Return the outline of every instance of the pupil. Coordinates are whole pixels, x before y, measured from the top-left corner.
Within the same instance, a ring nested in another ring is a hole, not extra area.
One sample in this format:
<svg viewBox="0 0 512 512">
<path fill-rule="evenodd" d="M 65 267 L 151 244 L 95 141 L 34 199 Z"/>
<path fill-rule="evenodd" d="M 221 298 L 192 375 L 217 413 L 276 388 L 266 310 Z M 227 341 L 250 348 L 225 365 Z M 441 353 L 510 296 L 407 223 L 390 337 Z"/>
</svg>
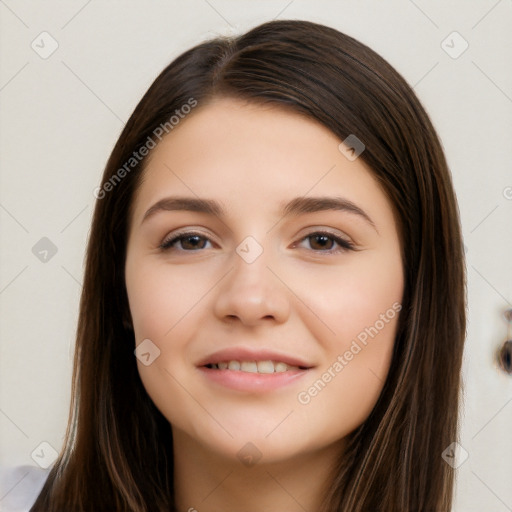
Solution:
<svg viewBox="0 0 512 512">
<path fill-rule="evenodd" d="M 331 248 L 333 241 L 328 236 L 324 235 L 316 235 L 313 237 L 314 241 L 313 246 L 318 245 L 320 249 Z"/>
<path fill-rule="evenodd" d="M 201 237 L 196 235 L 192 236 L 190 236 L 185 238 L 182 242 L 182 246 L 188 246 L 188 248 L 196 249 L 197 248 L 203 248 L 200 246 L 201 242 Z M 204 241 L 203 239 L 203 243 L 204 245 Z"/>
</svg>

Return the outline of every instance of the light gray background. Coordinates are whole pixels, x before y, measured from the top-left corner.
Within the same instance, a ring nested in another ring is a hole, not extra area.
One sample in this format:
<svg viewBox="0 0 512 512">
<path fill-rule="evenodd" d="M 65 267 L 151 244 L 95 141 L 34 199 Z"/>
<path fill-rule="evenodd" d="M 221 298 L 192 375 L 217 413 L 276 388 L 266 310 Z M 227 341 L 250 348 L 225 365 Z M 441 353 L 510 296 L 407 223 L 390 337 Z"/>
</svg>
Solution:
<svg viewBox="0 0 512 512">
<path fill-rule="evenodd" d="M 181 52 L 213 35 L 237 33 L 273 18 L 305 19 L 330 25 L 368 44 L 395 66 L 414 87 L 442 138 L 457 192 L 468 259 L 469 328 L 464 365 L 465 384 L 461 444 L 470 456 L 459 468 L 455 512 L 512 511 L 512 378 L 497 370 L 493 354 L 506 338 L 508 328 L 501 313 L 512 306 L 512 72 L 512 4 L 511 0 L 441 1 L 263 1 L 194 0 L 190 1 L 53 1 L 38 2 L 0 0 L 1 52 L 0 89 L 0 146 L 1 156 L 0 233 L 2 248 L 0 263 L 1 350 L 0 411 L 1 463 L 5 465 L 34 464 L 31 453 L 51 455 L 50 445 L 59 451 L 65 431 L 70 393 L 71 363 L 82 278 L 82 264 L 94 202 L 93 190 L 97 186 L 110 151 L 137 102 L 159 72 Z M 31 250 L 42 237 L 49 237 L 58 252 L 44 263 Z M 448 35 L 457 30 L 470 47 L 454 59 L 441 46 L 458 53 L 464 42 Z M 41 32 L 47 31 L 58 44 L 57 50 L 45 60 L 39 54 L 50 49 L 51 40 Z"/>
</svg>

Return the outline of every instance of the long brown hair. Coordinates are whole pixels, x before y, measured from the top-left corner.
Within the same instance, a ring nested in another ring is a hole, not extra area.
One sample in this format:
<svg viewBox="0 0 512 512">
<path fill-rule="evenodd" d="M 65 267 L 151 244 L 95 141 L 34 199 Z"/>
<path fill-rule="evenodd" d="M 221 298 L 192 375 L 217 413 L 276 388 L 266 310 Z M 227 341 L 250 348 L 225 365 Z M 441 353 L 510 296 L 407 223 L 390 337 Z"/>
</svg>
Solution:
<svg viewBox="0 0 512 512">
<path fill-rule="evenodd" d="M 64 446 L 31 512 L 154 511 L 174 510 L 172 433 L 168 420 L 155 408 L 138 375 L 124 279 L 129 213 L 146 158 L 131 163 L 131 158 L 175 112 L 194 99 L 200 107 L 219 95 L 277 105 L 316 119 L 343 140 L 352 133 L 366 144 L 361 156 L 391 201 L 396 216 L 403 253 L 405 287 L 391 368 L 379 399 L 367 420 L 349 436 L 347 448 L 334 473 L 322 510 L 326 512 L 407 511 L 450 511 L 454 471 L 442 458 L 442 451 L 457 438 L 461 362 L 466 325 L 465 267 L 458 209 L 450 175 L 440 143 L 426 112 L 405 80 L 380 56 L 360 42 L 329 27 L 303 20 L 267 22 L 238 37 L 219 37 L 200 44 L 179 56 L 159 75 L 135 109 L 120 136 L 106 165 L 89 237 L 77 335 L 69 422 Z"/>
</svg>

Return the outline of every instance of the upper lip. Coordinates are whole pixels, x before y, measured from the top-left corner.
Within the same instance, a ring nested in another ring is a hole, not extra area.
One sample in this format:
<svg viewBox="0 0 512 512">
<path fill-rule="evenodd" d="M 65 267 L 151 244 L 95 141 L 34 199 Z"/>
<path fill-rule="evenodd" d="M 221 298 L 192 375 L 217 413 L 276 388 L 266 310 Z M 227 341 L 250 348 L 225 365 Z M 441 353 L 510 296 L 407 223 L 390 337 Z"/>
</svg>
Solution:
<svg viewBox="0 0 512 512">
<path fill-rule="evenodd" d="M 203 366 L 211 364 L 216 364 L 220 362 L 239 361 L 269 361 L 282 362 L 290 366 L 294 366 L 311 369 L 312 365 L 299 358 L 271 350 L 263 349 L 254 349 L 243 347 L 234 347 L 217 351 L 202 359 L 196 366 Z"/>
</svg>

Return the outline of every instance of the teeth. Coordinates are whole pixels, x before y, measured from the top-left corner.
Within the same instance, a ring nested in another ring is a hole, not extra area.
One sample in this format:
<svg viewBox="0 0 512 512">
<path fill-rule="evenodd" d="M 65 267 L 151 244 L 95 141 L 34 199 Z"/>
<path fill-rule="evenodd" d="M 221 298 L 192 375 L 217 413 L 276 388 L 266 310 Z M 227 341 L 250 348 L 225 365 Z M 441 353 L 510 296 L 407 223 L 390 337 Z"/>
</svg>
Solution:
<svg viewBox="0 0 512 512">
<path fill-rule="evenodd" d="M 275 364 L 275 372 L 278 373 L 285 372 L 287 369 L 288 365 L 282 362 L 279 362 Z"/>
<path fill-rule="evenodd" d="M 244 361 L 245 362 L 241 362 L 241 368 L 240 366 L 241 371 L 253 373 L 257 373 L 258 371 L 258 367 L 255 361 L 246 362 Z"/>
<path fill-rule="evenodd" d="M 269 374 L 274 373 L 274 363 L 271 361 L 261 361 L 257 362 L 257 369 L 258 373 Z"/>
<path fill-rule="evenodd" d="M 231 370 L 240 370 L 241 364 L 240 366 L 240 362 L 236 361 L 230 361 L 228 364 L 228 369 Z"/>
<path fill-rule="evenodd" d="M 300 368 L 296 366 L 290 366 L 283 362 L 277 362 L 269 360 L 261 361 L 241 361 L 231 360 L 209 365 L 213 369 L 241 371 L 251 373 L 269 374 L 276 373 L 282 373 L 291 370 L 297 370 Z"/>
</svg>

